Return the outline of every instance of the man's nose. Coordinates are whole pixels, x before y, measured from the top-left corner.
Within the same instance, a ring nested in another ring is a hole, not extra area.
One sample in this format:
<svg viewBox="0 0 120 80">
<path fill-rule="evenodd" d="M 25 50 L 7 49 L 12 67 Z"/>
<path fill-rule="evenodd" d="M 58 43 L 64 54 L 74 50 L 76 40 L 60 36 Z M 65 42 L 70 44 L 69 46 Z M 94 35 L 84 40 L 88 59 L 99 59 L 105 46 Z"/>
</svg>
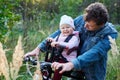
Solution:
<svg viewBox="0 0 120 80">
<path fill-rule="evenodd" d="M 85 27 L 88 27 L 89 25 L 87 21 L 85 24 Z"/>
</svg>

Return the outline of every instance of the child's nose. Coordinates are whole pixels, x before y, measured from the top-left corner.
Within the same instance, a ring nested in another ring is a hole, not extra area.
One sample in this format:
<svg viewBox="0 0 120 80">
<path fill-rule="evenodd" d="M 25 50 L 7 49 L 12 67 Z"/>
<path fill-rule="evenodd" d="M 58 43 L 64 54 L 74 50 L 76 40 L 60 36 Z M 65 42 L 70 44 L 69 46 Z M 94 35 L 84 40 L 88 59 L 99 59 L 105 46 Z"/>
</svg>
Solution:
<svg viewBox="0 0 120 80">
<path fill-rule="evenodd" d="M 67 30 L 67 28 L 64 29 Z"/>
</svg>

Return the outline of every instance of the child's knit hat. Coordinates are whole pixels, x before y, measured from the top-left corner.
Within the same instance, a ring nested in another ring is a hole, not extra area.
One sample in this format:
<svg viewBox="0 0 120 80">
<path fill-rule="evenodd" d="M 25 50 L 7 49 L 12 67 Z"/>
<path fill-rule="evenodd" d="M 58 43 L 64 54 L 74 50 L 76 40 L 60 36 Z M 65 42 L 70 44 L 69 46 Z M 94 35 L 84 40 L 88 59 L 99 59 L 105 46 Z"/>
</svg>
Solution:
<svg viewBox="0 0 120 80">
<path fill-rule="evenodd" d="M 65 15 L 64 14 L 61 18 L 60 22 L 60 26 L 63 24 L 68 24 L 73 28 L 75 29 L 74 23 L 74 19 L 73 21 L 72 17 Z"/>
</svg>

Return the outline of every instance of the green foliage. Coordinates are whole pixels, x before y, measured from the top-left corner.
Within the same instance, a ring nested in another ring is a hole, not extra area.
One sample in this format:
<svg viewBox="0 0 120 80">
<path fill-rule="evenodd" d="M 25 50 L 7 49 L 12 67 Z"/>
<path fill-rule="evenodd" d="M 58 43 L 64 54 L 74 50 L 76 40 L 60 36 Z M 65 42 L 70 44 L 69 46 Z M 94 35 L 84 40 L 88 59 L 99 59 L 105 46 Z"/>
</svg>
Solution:
<svg viewBox="0 0 120 80">
<path fill-rule="evenodd" d="M 107 70 L 107 75 L 106 80 L 118 80 L 120 79 L 119 75 L 120 74 L 120 70 L 119 65 L 120 67 L 120 61 L 119 63 L 120 59 L 119 56 L 120 58 L 120 54 L 116 56 L 109 55 L 111 54 L 109 52 L 108 59 L 108 63 L 107 67 L 108 65 Z M 119 79 L 118 79 L 118 78 L 119 78 Z"/>
<path fill-rule="evenodd" d="M 13 11 L 13 10 L 15 3 L 12 3 L 12 1 L 7 1 L 1 0 L 0 3 L 0 40 L 2 43 L 6 42 L 7 37 L 10 35 L 12 28 L 15 22 L 19 20 L 19 15 L 15 14 Z"/>
<path fill-rule="evenodd" d="M 120 25 L 116 25 L 116 28 L 119 33 L 120 31 Z"/>
<path fill-rule="evenodd" d="M 75 0 L 77 1 L 71 0 L 63 0 L 58 2 L 60 3 L 59 7 L 60 14 L 61 12 L 63 16 L 63 14 L 65 14 L 71 15 L 71 16 L 75 17 L 80 14 L 83 13 L 83 10 L 80 10 L 79 12 L 79 7 L 82 3 L 84 1 L 80 0 Z"/>
</svg>

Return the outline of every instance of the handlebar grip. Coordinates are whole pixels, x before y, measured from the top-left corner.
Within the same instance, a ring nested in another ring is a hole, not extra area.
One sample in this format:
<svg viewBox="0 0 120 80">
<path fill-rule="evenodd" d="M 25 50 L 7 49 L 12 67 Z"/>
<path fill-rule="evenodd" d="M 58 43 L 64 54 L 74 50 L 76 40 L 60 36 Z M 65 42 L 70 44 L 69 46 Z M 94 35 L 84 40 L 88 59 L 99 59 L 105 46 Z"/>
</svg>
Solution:
<svg viewBox="0 0 120 80">
<path fill-rule="evenodd" d="M 58 71 L 61 71 L 62 70 L 62 66 L 58 68 Z"/>
<path fill-rule="evenodd" d="M 34 65 L 37 65 L 37 60 L 32 58 L 33 57 L 28 56 L 24 58 L 23 61 L 23 62 L 27 63 L 25 62 L 30 62 Z"/>
<path fill-rule="evenodd" d="M 30 61 L 30 57 L 28 56 L 23 58 L 23 62 L 29 62 Z"/>
</svg>

